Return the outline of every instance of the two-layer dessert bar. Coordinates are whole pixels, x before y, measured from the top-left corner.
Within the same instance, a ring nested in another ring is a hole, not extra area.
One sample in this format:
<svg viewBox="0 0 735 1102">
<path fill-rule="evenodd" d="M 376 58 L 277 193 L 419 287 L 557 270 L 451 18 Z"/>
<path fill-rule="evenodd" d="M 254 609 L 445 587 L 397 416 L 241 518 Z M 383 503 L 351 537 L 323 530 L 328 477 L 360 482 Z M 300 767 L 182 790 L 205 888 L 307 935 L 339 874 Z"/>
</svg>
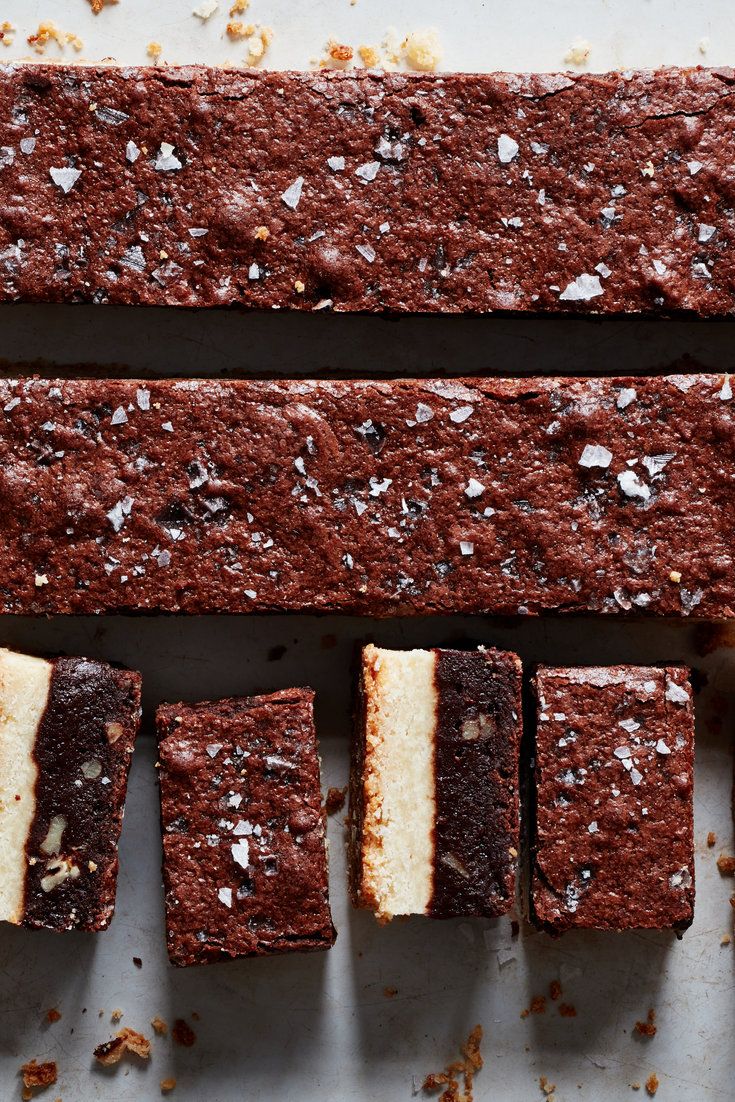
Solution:
<svg viewBox="0 0 735 1102">
<path fill-rule="evenodd" d="M 157 709 L 168 951 L 172 963 L 182 966 L 248 956 L 330 948 L 335 938 L 329 907 L 324 813 L 321 802 L 319 765 L 312 712 L 313 692 L 307 689 L 290 689 L 269 695 L 189 704 L 166 704 Z"/>
<path fill-rule="evenodd" d="M 42 659 L 1 649 L 0 654 L 0 919 L 14 924 L 55 929 L 100 930 L 109 924 L 114 908 L 118 864 L 118 841 L 122 823 L 128 772 L 140 716 L 140 675 L 86 658 Z"/>
<path fill-rule="evenodd" d="M 513 654 L 482 648 L 475 651 L 433 650 L 393 651 L 370 646 L 362 651 L 359 707 L 355 731 L 350 800 L 350 846 L 351 890 L 355 905 L 371 909 L 382 922 L 397 915 L 420 914 L 438 917 L 504 914 L 513 903 L 518 839 L 518 766 L 521 725 L 519 659 Z"/>
<path fill-rule="evenodd" d="M 531 917 L 540 927 L 557 934 L 570 929 L 685 928 L 692 922 L 694 896 L 693 804 L 694 723 L 689 671 L 682 666 L 658 667 L 615 666 L 611 667 L 539 668 L 534 682 L 538 701 L 535 754 L 535 805 L 531 841 L 532 852 Z"/>
</svg>

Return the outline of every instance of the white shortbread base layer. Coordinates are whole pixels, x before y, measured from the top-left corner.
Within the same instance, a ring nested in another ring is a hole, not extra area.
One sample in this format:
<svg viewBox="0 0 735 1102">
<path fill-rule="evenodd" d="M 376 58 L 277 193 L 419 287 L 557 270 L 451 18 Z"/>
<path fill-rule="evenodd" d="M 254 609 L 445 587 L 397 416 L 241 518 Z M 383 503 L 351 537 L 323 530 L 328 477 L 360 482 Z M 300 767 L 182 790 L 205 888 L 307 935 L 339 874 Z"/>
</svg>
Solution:
<svg viewBox="0 0 735 1102">
<path fill-rule="evenodd" d="M 25 845 L 35 815 L 35 791 L 37 771 L 33 753 L 38 727 L 47 703 L 52 670 L 51 662 L 0 649 L 0 920 L 19 923 L 23 918 L 26 865 Z"/>
<path fill-rule="evenodd" d="M 365 817 L 363 827 L 363 897 L 371 902 L 378 917 L 388 920 L 396 915 L 426 913 L 433 893 L 435 794 L 434 740 L 437 712 L 437 694 L 435 684 L 435 653 L 431 651 L 388 651 L 369 646 L 363 650 L 363 675 L 366 698 L 366 740 L 363 783 L 365 787 Z"/>
</svg>

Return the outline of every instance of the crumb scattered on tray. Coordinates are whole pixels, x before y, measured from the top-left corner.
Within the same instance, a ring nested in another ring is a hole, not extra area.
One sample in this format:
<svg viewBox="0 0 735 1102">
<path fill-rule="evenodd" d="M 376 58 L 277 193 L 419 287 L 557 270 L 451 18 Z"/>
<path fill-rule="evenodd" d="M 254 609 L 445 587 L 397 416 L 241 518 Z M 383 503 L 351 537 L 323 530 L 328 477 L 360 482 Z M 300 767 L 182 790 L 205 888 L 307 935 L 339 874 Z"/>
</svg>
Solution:
<svg viewBox="0 0 735 1102">
<path fill-rule="evenodd" d="M 192 14 L 203 21 L 207 20 L 218 10 L 219 4 L 219 0 L 202 0 L 198 7 L 194 8 Z"/>
<path fill-rule="evenodd" d="M 635 1032 L 644 1037 L 652 1037 L 656 1035 L 657 1031 L 657 1027 L 655 1023 L 656 1019 L 656 1013 L 654 1009 L 650 1008 L 645 1021 L 636 1021 L 635 1026 Z"/>
<path fill-rule="evenodd" d="M 250 0 L 234 0 L 229 12 L 230 16 L 233 17 L 239 14 L 243 14 L 249 8 Z"/>
<path fill-rule="evenodd" d="M 53 1061 L 39 1063 L 34 1059 L 21 1066 L 21 1072 L 23 1085 L 22 1098 L 27 1102 L 32 1098 L 34 1090 L 42 1090 L 57 1082 L 57 1064 Z"/>
<path fill-rule="evenodd" d="M 326 811 L 328 815 L 333 815 L 340 811 L 344 808 L 346 796 L 347 788 L 329 787 L 325 802 Z"/>
<path fill-rule="evenodd" d="M 111 1021 L 115 1023 L 120 1021 L 123 1016 L 123 1012 L 121 1009 L 117 1008 L 111 1012 Z"/>
<path fill-rule="evenodd" d="M 106 1067 L 118 1063 L 126 1052 L 130 1052 L 143 1059 L 149 1059 L 151 1048 L 150 1041 L 137 1031 L 126 1027 L 119 1031 L 114 1038 L 97 1046 L 94 1050 L 94 1057 Z"/>
<path fill-rule="evenodd" d="M 484 1064 L 480 1049 L 483 1033 L 481 1025 L 476 1025 L 461 1048 L 462 1059 L 449 1064 L 443 1072 L 427 1075 L 422 1086 L 423 1091 L 432 1092 L 447 1087 L 442 1093 L 439 1102 L 473 1102 L 473 1084 L 475 1075 Z M 462 1079 L 462 1089 L 460 1089 L 460 1075 Z"/>
<path fill-rule="evenodd" d="M 659 1086 L 659 1080 L 656 1074 L 652 1073 L 646 1081 L 645 1085 L 647 1093 L 652 1097 L 656 1094 Z"/>
<path fill-rule="evenodd" d="M 187 1022 L 183 1019 L 176 1019 L 172 1029 L 172 1035 L 174 1042 L 178 1045 L 185 1047 L 189 1047 L 193 1046 L 196 1040 L 196 1035 Z"/>
<path fill-rule="evenodd" d="M 717 859 L 717 866 L 718 870 L 722 876 L 735 876 L 735 856 L 721 854 Z"/>
<path fill-rule="evenodd" d="M 100 13 L 105 6 L 110 6 L 118 3 L 118 0 L 88 0 L 94 14 L 96 15 Z"/>
<path fill-rule="evenodd" d="M 0 26 L 0 40 L 4 46 L 8 46 L 12 45 L 14 38 L 14 33 L 16 29 L 14 25 L 8 21 L 4 21 Z"/>
<path fill-rule="evenodd" d="M 83 47 L 83 42 L 78 36 L 72 33 L 62 32 L 53 21 L 48 20 L 39 23 L 37 30 L 28 36 L 27 43 L 39 54 L 43 54 L 51 41 L 55 42 L 62 51 L 67 43 L 79 52 Z"/>
<path fill-rule="evenodd" d="M 162 1093 L 168 1093 L 174 1090 L 176 1086 L 176 1078 L 170 1077 L 160 1081 L 160 1089 Z"/>
<path fill-rule="evenodd" d="M 520 1016 L 523 1019 L 527 1018 L 530 1014 L 540 1014 L 545 1012 L 546 1008 L 546 997 L 542 995 L 537 995 L 532 998 L 530 1006 L 522 1011 Z"/>
<path fill-rule="evenodd" d="M 372 69 L 380 66 L 380 53 L 376 46 L 362 45 L 358 47 L 358 54 L 365 67 Z"/>
<path fill-rule="evenodd" d="M 560 1016 L 568 1018 L 572 1018 L 577 1016 L 577 1012 L 575 1006 L 569 1003 L 561 1003 L 558 1008 Z"/>
<path fill-rule="evenodd" d="M 731 935 L 725 934 L 722 938 L 720 944 L 721 946 L 725 946 L 730 945 L 732 940 Z"/>
<path fill-rule="evenodd" d="M 152 1027 L 157 1035 L 164 1036 L 168 1034 L 168 1027 L 166 1022 L 159 1017 L 154 1017 L 151 1022 Z"/>
<path fill-rule="evenodd" d="M 581 39 L 576 39 L 571 46 L 564 58 L 565 63 L 580 67 L 586 65 L 591 51 L 591 45 L 588 41 Z"/>
<path fill-rule="evenodd" d="M 398 993 L 398 989 L 394 987 L 385 987 L 383 990 L 383 995 L 387 998 L 394 998 Z"/>
<path fill-rule="evenodd" d="M 562 993 L 561 983 L 557 980 L 553 980 L 549 986 L 549 996 L 552 1001 L 557 1001 L 560 997 Z"/>
<path fill-rule="evenodd" d="M 543 1094 L 550 1098 L 556 1088 L 556 1084 L 550 1083 L 546 1076 L 542 1075 L 539 1079 L 539 1087 Z"/>
<path fill-rule="evenodd" d="M 45 1016 L 48 1023 L 54 1023 L 60 1021 L 62 1016 L 61 1013 L 57 1008 L 53 1007 L 47 1011 Z"/>
<path fill-rule="evenodd" d="M 710 848 L 714 847 L 716 843 L 716 834 L 713 830 L 707 833 L 707 846 Z"/>
<path fill-rule="evenodd" d="M 136 968 L 142 968 L 142 959 L 137 956 L 133 956 L 132 961 Z"/>
<path fill-rule="evenodd" d="M 412 32 L 406 39 L 404 46 L 406 61 L 409 68 L 421 71 L 434 71 L 440 63 L 443 55 L 443 51 L 439 39 L 438 33 L 433 27 L 424 30 Z"/>
<path fill-rule="evenodd" d="M 156 63 L 159 61 L 163 52 L 163 48 L 160 43 L 153 41 L 148 43 L 146 50 L 147 55 Z"/>
</svg>

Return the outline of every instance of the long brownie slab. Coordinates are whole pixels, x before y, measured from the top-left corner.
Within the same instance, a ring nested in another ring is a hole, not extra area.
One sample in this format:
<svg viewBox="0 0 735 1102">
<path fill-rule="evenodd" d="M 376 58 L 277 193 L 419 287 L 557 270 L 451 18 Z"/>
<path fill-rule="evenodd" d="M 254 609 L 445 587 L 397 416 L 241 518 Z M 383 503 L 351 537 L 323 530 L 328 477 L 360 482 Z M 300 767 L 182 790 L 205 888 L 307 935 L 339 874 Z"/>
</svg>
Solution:
<svg viewBox="0 0 735 1102">
<path fill-rule="evenodd" d="M 735 306 L 735 269 L 732 164 L 735 159 L 734 70 L 673 69 L 593 75 L 286 73 L 192 68 L 145 69 L 11 64 L 0 69 L 0 296 L 6 300 L 133 303 L 379 312 L 688 312 L 702 316 L 729 315 Z"/>
<path fill-rule="evenodd" d="M 362 652 L 359 707 L 354 740 L 350 795 L 350 854 L 351 894 L 356 905 L 371 909 L 384 922 L 397 915 L 422 914 L 437 918 L 466 915 L 498 916 L 513 904 L 518 843 L 518 765 L 521 729 L 521 663 L 515 655 L 490 649 L 473 651 L 435 650 L 393 651 L 368 646 Z"/>
<path fill-rule="evenodd" d="M 163 610 L 195 613 L 326 610 L 382 616 L 444 612 L 513 614 L 565 611 L 730 617 L 735 609 L 732 387 L 727 376 L 696 375 L 653 378 L 381 381 L 220 381 L 40 380 L 0 382 L 0 611 L 25 614 Z"/>
<path fill-rule="evenodd" d="M 84 658 L 41 659 L 0 649 L 0 920 L 35 928 L 98 930 L 108 926 L 114 910 L 118 863 L 117 850 L 122 821 L 129 767 L 140 716 L 140 675 Z"/>
<path fill-rule="evenodd" d="M 538 700 L 535 757 L 535 821 L 532 840 L 531 914 L 538 925 L 558 934 L 568 929 L 685 928 L 692 922 L 694 899 L 693 801 L 694 727 L 692 696 L 685 667 L 613 667 L 539 668 L 534 682 Z"/>
<path fill-rule="evenodd" d="M 329 906 L 325 833 L 311 689 L 292 689 L 264 696 L 188 704 L 165 704 L 156 711 L 159 741 L 167 937 L 170 960 L 180 966 L 251 956 L 330 948 L 335 938 Z"/>
</svg>

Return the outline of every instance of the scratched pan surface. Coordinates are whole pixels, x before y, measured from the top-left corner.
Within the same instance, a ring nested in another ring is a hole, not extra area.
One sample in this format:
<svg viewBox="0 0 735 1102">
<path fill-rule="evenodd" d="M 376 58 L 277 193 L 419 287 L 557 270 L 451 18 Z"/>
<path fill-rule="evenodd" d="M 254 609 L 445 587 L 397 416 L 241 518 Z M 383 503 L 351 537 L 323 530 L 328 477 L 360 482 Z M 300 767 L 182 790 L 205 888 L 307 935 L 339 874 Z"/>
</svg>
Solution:
<svg viewBox="0 0 735 1102">
<path fill-rule="evenodd" d="M 555 1084 L 557 1101 L 619 1102 L 654 1071 L 660 1080 L 658 1099 L 732 1100 L 735 1023 L 733 948 L 719 943 L 732 927 L 731 882 L 718 877 L 714 856 L 733 847 L 730 804 L 735 656 L 727 633 L 687 623 L 559 620 L 510 622 L 453 618 L 383 622 L 356 619 L 274 617 L 1 619 L 0 643 L 20 648 L 81 653 L 122 661 L 144 672 L 145 725 L 133 766 L 122 846 L 117 915 L 109 931 L 95 938 L 0 929 L 0 1100 L 19 1098 L 18 1066 L 32 1057 L 58 1061 L 60 1078 L 46 1098 L 147 1102 L 160 1097 L 160 1079 L 176 1077 L 176 1100 L 219 1102 L 363 1102 L 408 1100 L 427 1072 L 441 1069 L 476 1022 L 484 1025 L 486 1066 L 476 1081 L 477 1101 L 525 1102 L 541 1095 L 539 1076 Z M 705 675 L 697 700 L 696 847 L 696 920 L 681 942 L 665 933 L 576 934 L 554 941 L 525 927 L 512 939 L 510 921 L 403 922 L 384 929 L 346 904 L 341 815 L 330 818 L 332 902 L 339 939 L 331 953 L 174 971 L 165 958 L 152 712 L 159 699 L 204 698 L 309 683 L 316 689 L 325 786 L 346 783 L 351 664 L 355 643 L 369 639 L 399 647 L 478 641 L 514 649 L 528 662 L 690 662 Z M 442 318 L 401 320 L 68 307 L 1 307 L 2 359 L 66 364 L 95 362 L 134 373 L 201 374 L 343 370 L 366 372 L 580 372 L 653 370 L 687 354 L 714 371 L 735 369 L 735 323 L 588 322 Z M 354 45 L 379 43 L 389 25 L 401 33 L 434 25 L 444 46 L 444 67 L 471 70 L 564 68 L 564 55 L 578 37 L 591 43 L 590 70 L 663 64 L 729 64 L 735 57 L 735 26 L 729 0 L 567 0 L 562 4 L 421 0 L 316 0 L 253 0 L 245 19 L 273 26 L 276 36 L 265 61 L 274 67 L 306 68 L 330 37 Z M 169 62 L 236 62 L 246 51 L 222 36 L 231 0 L 203 27 L 190 13 L 200 0 L 123 0 L 94 17 L 84 0 L 5 0 L 0 17 L 18 25 L 18 36 L 2 60 L 27 55 L 26 36 L 48 17 L 85 40 L 82 53 L 50 47 L 46 57 L 144 63 L 146 43 L 157 40 Z M 119 1007 L 125 1023 L 152 1036 L 151 1018 L 189 1018 L 198 1042 L 186 1050 L 157 1037 L 149 1066 L 131 1061 L 109 1070 L 92 1067 L 91 1049 L 114 1032 L 109 1013 Z M 521 1019 L 520 1012 L 555 979 L 578 1016 L 565 1019 L 551 1003 L 544 1014 Z M 655 1006 L 660 1030 L 653 1040 L 635 1038 L 632 1026 Z M 45 1026 L 42 1015 L 52 1005 L 62 1010 L 62 1021 Z M 705 846 L 708 831 L 718 834 L 714 851 Z"/>
</svg>

